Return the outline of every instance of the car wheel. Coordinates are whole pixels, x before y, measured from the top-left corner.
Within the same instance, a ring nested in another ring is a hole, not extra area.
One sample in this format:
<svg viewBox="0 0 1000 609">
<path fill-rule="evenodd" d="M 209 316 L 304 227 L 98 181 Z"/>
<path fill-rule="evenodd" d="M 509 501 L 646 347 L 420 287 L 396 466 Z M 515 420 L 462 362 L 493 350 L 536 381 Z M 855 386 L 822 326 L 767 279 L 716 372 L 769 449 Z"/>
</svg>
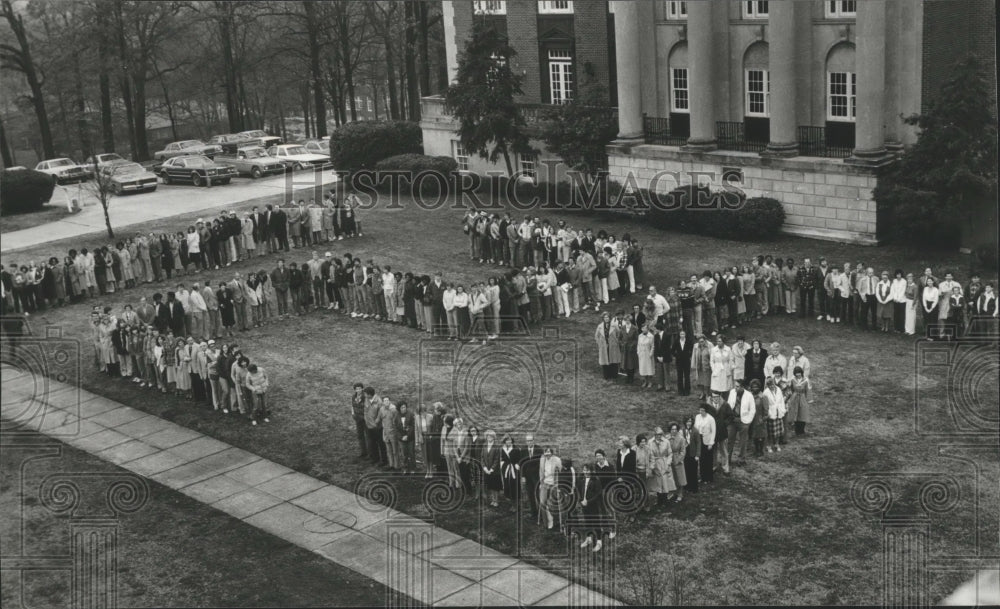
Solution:
<svg viewBox="0 0 1000 609">
<path fill-rule="evenodd" d="M 193 185 L 195 186 L 199 186 L 199 187 L 203 185 L 203 181 L 201 176 L 197 173 L 192 173 L 191 177 Z"/>
<path fill-rule="evenodd" d="M 169 185 L 171 184 L 171 179 L 168 173 L 169 172 L 163 171 L 161 175 L 164 184 Z"/>
<path fill-rule="evenodd" d="M 251 177 L 254 179 L 258 179 L 262 176 L 262 172 L 260 168 L 261 167 L 253 167 L 251 171 Z"/>
<path fill-rule="evenodd" d="M 231 180 L 231 178 L 225 178 L 220 182 L 222 185 L 226 185 L 230 184 Z"/>
<path fill-rule="evenodd" d="M 115 183 L 112 187 L 112 191 L 115 196 L 121 196 L 122 192 L 121 186 L 119 184 Z"/>
</svg>

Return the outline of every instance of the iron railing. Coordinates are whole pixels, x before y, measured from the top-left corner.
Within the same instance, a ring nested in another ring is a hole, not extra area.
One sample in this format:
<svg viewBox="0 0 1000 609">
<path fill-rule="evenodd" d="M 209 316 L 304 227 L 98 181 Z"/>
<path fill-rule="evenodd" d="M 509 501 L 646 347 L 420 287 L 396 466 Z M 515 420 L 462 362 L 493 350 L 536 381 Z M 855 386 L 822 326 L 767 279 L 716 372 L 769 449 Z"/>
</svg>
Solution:
<svg viewBox="0 0 1000 609">
<path fill-rule="evenodd" d="M 745 126 L 743 122 L 720 121 L 716 123 L 716 138 L 718 150 L 731 150 L 749 152 L 761 152 L 768 146 L 766 141 L 747 139 L 745 132 Z"/>
<path fill-rule="evenodd" d="M 644 141 L 648 144 L 660 145 L 681 146 L 687 143 L 687 136 L 678 136 L 671 133 L 670 119 L 666 117 L 643 116 L 643 127 Z"/>
<path fill-rule="evenodd" d="M 798 126 L 797 131 L 798 151 L 800 156 L 807 156 L 837 158 L 846 158 L 852 154 L 852 146 L 832 145 L 828 140 L 825 127 L 821 126 Z"/>
</svg>

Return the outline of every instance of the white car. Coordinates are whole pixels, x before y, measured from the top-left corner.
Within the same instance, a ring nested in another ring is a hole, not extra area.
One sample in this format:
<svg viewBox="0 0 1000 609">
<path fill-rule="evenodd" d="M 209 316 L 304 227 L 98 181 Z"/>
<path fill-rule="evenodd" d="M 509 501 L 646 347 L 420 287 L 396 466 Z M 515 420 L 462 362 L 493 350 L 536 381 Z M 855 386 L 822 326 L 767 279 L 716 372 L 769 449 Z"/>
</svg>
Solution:
<svg viewBox="0 0 1000 609">
<path fill-rule="evenodd" d="M 329 161 L 330 151 L 330 147 L 329 140 L 311 140 L 304 143 L 303 146 L 308 152 L 325 156 Z"/>
<path fill-rule="evenodd" d="M 285 163 L 286 167 L 293 169 L 303 169 L 308 168 L 321 167 L 329 163 L 329 157 L 325 155 L 309 152 L 304 146 L 296 144 L 287 144 L 283 145 L 273 146 L 267 149 L 269 155 L 278 159 Z"/>
<path fill-rule="evenodd" d="M 81 182 L 86 180 L 90 175 L 88 169 L 78 164 L 70 158 L 58 158 L 41 161 L 36 165 L 35 170 L 52 175 L 58 184 L 63 184 L 76 181 Z"/>
<path fill-rule="evenodd" d="M 93 173 L 95 162 L 99 171 L 106 173 L 115 166 L 132 163 L 116 153 L 103 153 L 91 156 L 86 159 L 83 164 L 86 167 Z"/>
</svg>

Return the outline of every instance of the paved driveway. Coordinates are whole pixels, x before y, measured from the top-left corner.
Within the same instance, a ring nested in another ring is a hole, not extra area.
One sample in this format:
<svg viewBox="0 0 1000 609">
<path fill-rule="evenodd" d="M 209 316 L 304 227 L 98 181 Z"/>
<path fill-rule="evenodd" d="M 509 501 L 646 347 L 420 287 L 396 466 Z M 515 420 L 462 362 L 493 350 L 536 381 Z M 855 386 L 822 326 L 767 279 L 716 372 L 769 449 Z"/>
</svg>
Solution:
<svg viewBox="0 0 1000 609">
<path fill-rule="evenodd" d="M 337 181 L 337 176 L 331 169 L 318 174 L 304 172 L 255 180 L 238 178 L 228 185 L 221 185 L 208 188 L 185 185 L 159 185 L 157 191 L 112 198 L 109 210 L 113 228 L 118 230 L 131 225 L 157 219 L 209 209 L 265 196 L 291 192 L 312 187 L 318 182 L 324 185 Z M 84 205 L 81 211 L 62 220 L 18 231 L 3 234 L 0 238 L 0 252 L 7 252 L 38 244 L 105 230 L 102 206 L 86 186 L 69 185 L 65 187 L 57 187 L 50 204 L 66 204 L 67 197 L 78 198 Z"/>
</svg>

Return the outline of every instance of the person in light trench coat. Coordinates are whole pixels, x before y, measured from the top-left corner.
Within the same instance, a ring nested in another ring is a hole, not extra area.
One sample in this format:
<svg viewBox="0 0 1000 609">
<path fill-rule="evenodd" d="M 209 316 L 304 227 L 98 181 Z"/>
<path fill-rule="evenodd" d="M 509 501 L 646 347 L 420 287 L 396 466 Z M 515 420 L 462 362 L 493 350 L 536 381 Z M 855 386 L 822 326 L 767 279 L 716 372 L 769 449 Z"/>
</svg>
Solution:
<svg viewBox="0 0 1000 609">
<path fill-rule="evenodd" d="M 671 443 L 665 435 L 661 427 L 655 427 L 653 440 L 648 444 L 649 456 L 649 462 L 647 474 L 648 487 L 647 489 L 650 494 L 650 500 L 655 495 L 657 505 L 662 505 L 677 490 L 673 474 L 673 453 Z"/>
<path fill-rule="evenodd" d="M 611 381 L 617 378 L 618 370 L 622 357 L 622 347 L 621 338 L 617 324 L 612 323 L 610 314 L 604 311 L 601 321 L 595 331 L 595 340 L 597 344 L 599 363 L 603 370 L 603 375 L 605 380 Z"/>
</svg>

